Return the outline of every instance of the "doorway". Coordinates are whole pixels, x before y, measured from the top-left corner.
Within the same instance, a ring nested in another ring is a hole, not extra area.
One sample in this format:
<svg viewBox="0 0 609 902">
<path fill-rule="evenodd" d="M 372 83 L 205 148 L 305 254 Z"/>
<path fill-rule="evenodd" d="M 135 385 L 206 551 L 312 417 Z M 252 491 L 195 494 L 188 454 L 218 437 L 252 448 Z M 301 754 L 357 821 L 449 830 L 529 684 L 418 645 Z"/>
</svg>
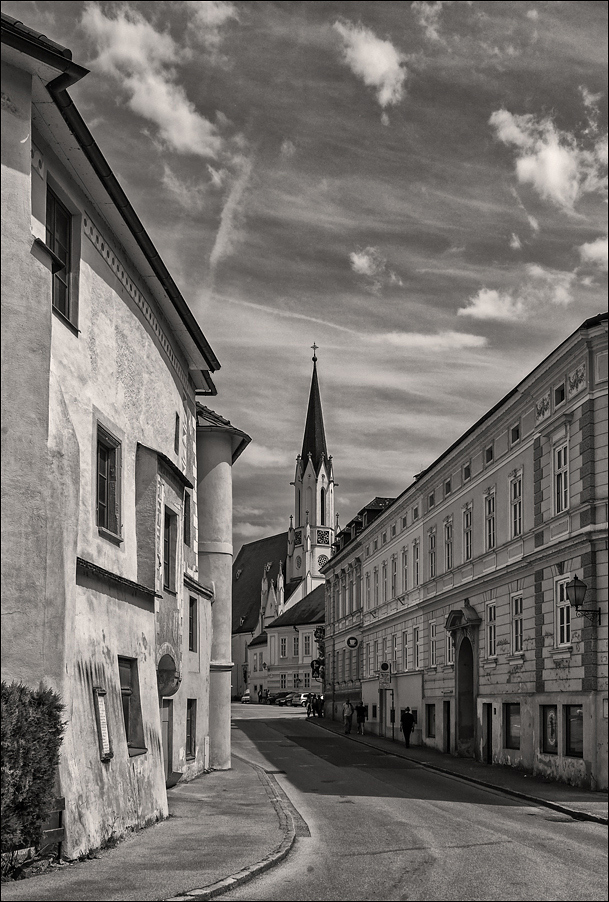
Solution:
<svg viewBox="0 0 609 902">
<path fill-rule="evenodd" d="M 489 703 L 483 703 L 483 761 L 487 764 L 492 764 L 492 754 L 493 750 L 492 743 L 492 705 Z"/>
<path fill-rule="evenodd" d="M 458 693 L 457 698 L 457 730 L 456 737 L 458 754 L 467 757 L 474 757 L 475 751 L 475 709 L 473 649 L 469 637 L 464 637 L 460 644 L 458 653 L 457 676 Z"/>
<path fill-rule="evenodd" d="M 445 700 L 443 703 L 443 749 L 444 753 L 449 754 L 451 750 L 450 720 L 450 701 Z"/>
</svg>

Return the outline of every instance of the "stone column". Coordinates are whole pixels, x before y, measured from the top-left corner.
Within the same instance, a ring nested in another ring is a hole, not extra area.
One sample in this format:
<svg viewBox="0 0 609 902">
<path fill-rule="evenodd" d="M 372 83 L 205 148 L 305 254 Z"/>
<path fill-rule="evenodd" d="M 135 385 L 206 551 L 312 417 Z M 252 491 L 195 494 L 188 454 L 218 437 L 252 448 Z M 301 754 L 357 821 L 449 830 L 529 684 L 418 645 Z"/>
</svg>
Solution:
<svg viewBox="0 0 609 902">
<path fill-rule="evenodd" d="M 228 431 L 219 430 L 197 429 L 197 490 L 199 530 L 198 535 L 198 557 L 199 573 L 203 582 L 213 581 L 215 592 L 212 608 L 212 636 L 211 647 L 209 712 L 210 766 L 219 769 L 229 769 L 231 765 L 231 677 L 232 667 L 231 654 L 232 608 L 231 594 L 232 580 L 232 437 Z"/>
</svg>

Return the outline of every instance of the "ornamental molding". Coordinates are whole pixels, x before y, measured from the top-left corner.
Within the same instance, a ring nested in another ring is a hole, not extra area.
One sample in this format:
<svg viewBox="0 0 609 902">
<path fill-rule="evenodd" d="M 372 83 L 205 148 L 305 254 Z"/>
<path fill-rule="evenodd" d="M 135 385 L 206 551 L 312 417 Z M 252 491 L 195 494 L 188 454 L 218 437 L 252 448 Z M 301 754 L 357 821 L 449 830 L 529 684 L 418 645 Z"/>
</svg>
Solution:
<svg viewBox="0 0 609 902">
<path fill-rule="evenodd" d="M 535 410 L 536 424 L 546 419 L 550 412 L 550 391 L 549 391 L 537 401 L 535 403 Z"/>
<path fill-rule="evenodd" d="M 575 370 L 568 374 L 568 395 L 569 399 L 580 392 L 585 386 L 587 381 L 586 376 L 586 363 L 584 360 Z"/>
</svg>

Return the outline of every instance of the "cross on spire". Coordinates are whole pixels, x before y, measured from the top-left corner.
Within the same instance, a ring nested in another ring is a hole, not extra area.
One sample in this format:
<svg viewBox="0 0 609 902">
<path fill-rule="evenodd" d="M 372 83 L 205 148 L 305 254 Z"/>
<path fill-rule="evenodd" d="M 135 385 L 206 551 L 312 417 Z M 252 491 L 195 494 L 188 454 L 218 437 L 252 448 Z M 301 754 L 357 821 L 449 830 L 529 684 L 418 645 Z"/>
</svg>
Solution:
<svg viewBox="0 0 609 902">
<path fill-rule="evenodd" d="M 311 346 L 314 352 L 314 354 L 313 359 L 312 357 L 313 362 L 317 362 L 316 351 L 318 348 L 318 347 L 315 342 L 314 342 L 313 346 Z"/>
</svg>

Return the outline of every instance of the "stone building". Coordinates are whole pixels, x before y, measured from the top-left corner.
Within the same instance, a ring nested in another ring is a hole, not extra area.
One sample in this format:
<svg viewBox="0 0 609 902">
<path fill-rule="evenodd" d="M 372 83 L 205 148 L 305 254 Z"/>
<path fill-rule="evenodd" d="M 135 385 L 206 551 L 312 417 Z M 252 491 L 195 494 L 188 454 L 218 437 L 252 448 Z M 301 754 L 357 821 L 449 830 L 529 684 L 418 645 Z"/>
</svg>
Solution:
<svg viewBox="0 0 609 902">
<path fill-rule="evenodd" d="M 243 545 L 233 565 L 233 625 L 232 648 L 234 664 L 232 698 L 240 698 L 247 687 L 255 697 L 259 689 L 277 688 L 269 677 L 268 667 L 270 663 L 266 641 L 266 629 L 269 624 L 312 593 L 325 582 L 321 569 L 328 561 L 335 534 L 334 493 L 334 477 L 332 457 L 328 455 L 317 370 L 316 346 L 314 346 L 313 369 L 301 453 L 297 456 L 294 480 L 294 509 L 287 532 Z M 310 599 L 301 610 L 309 615 Z"/>
<path fill-rule="evenodd" d="M 212 377 L 218 360 L 66 90 L 88 72 L 72 61 L 71 52 L 2 14 L 2 563 L 2 678 L 36 686 L 42 680 L 62 694 L 67 725 L 59 766 L 58 791 L 66 799 L 66 855 L 76 856 L 130 827 L 145 825 L 167 814 L 166 783 L 190 778 L 209 767 L 230 767 L 230 643 L 232 536 L 232 465 L 250 439 L 203 403 L 216 393 Z"/>
<path fill-rule="evenodd" d="M 326 695 L 337 698 L 359 686 L 373 732 L 396 736 L 401 712 L 408 704 L 417 716 L 415 740 L 452 754 L 473 756 L 489 763 L 513 765 L 563 781 L 600 789 L 607 788 L 607 314 L 590 318 L 414 480 L 370 525 L 358 515 L 348 533 L 339 533 L 334 555 L 326 567 Z M 576 577 L 588 586 L 583 608 L 575 609 L 566 591 Z M 350 573 L 358 584 L 362 603 L 357 607 L 357 587 L 349 594 Z M 347 638 L 358 653 L 348 654 Z"/>
</svg>

